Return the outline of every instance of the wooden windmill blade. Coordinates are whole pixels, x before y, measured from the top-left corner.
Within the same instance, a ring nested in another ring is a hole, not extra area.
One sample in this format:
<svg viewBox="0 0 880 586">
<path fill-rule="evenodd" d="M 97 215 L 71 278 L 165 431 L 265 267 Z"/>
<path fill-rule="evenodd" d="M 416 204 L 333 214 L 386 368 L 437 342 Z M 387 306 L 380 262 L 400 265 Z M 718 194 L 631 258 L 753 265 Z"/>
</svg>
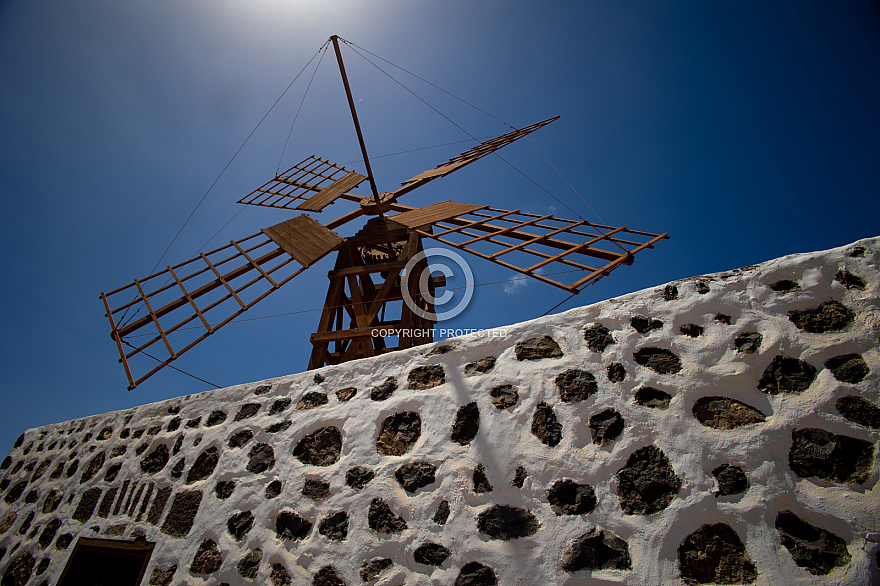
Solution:
<svg viewBox="0 0 880 586">
<path fill-rule="evenodd" d="M 310 156 L 253 191 L 237 202 L 243 204 L 292 210 L 298 210 L 318 212 L 341 197 L 357 200 L 361 197 L 346 193 L 368 178 L 360 174 L 315 156 Z"/>
<path fill-rule="evenodd" d="M 632 264 L 637 253 L 650 248 L 660 240 L 668 238 L 668 233 L 657 234 L 591 223 L 585 220 L 577 221 L 557 218 L 550 214 L 542 215 L 464 204 L 446 203 L 445 214 L 439 209 L 432 215 L 425 212 L 431 208 L 413 208 L 396 204 L 393 208 L 401 213 L 388 218 L 414 230 L 423 237 L 429 238 L 573 293 L 577 293 L 590 283 L 608 274 L 618 266 Z M 584 256 L 599 260 L 585 264 Z"/>
<path fill-rule="evenodd" d="M 195 257 L 105 294 L 101 294 L 111 326 L 111 336 L 115 341 L 129 381 L 130 390 L 157 372 L 340 246 L 345 241 L 335 233 L 308 216 L 302 215 Z"/>
</svg>

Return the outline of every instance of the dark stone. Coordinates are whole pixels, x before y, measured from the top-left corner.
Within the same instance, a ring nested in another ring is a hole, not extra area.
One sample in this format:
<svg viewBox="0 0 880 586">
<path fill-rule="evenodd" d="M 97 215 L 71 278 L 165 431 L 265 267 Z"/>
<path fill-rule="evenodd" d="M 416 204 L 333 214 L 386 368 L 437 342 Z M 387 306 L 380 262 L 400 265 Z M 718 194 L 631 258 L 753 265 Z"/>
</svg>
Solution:
<svg viewBox="0 0 880 586">
<path fill-rule="evenodd" d="M 51 460 L 47 459 L 41 462 L 36 468 L 31 478 L 31 481 L 35 481 L 42 477 L 51 465 Z"/>
<path fill-rule="evenodd" d="M 272 586 L 288 586 L 292 583 L 290 575 L 282 563 L 274 563 L 271 565 L 270 580 Z"/>
<path fill-rule="evenodd" d="M 336 426 L 328 426 L 317 430 L 303 437 L 293 450 L 293 456 L 304 464 L 316 466 L 328 466 L 337 462 L 340 456 L 342 444 L 342 434 Z"/>
<path fill-rule="evenodd" d="M 383 383 L 373 388 L 370 394 L 370 398 L 375 401 L 380 401 L 388 399 L 398 387 L 397 379 L 394 377 L 388 377 Z"/>
<path fill-rule="evenodd" d="M 117 445 L 112 448 L 110 454 L 110 458 L 118 457 L 125 454 L 127 450 L 127 445 Z"/>
<path fill-rule="evenodd" d="M 0 465 L 0 470 L 4 470 L 8 468 L 9 468 L 12 463 L 12 461 L 11 456 L 7 455 L 4 459 Z"/>
<path fill-rule="evenodd" d="M 73 535 L 68 533 L 69 534 L 63 534 L 56 539 L 55 546 L 56 549 L 62 551 L 67 549 L 73 540 Z"/>
<path fill-rule="evenodd" d="M 282 489 L 282 485 L 281 481 L 276 479 L 269 483 L 266 488 L 264 495 L 266 499 L 272 499 L 276 497 L 280 494 Z"/>
<path fill-rule="evenodd" d="M 729 430 L 746 425 L 764 422 L 766 417 L 757 409 L 737 400 L 726 397 L 714 396 L 707 396 L 697 400 L 692 409 L 693 414 L 702 425 L 719 430 Z"/>
<path fill-rule="evenodd" d="M 518 400 L 518 391 L 515 386 L 508 384 L 494 386 L 490 392 L 490 399 L 495 407 L 498 409 L 504 409 L 515 405 Z"/>
<path fill-rule="evenodd" d="M 518 466 L 515 471 L 514 477 L 511 482 L 511 486 L 522 488 L 525 480 L 528 476 L 526 469 L 522 466 Z"/>
<path fill-rule="evenodd" d="M 182 447 L 183 442 L 186 434 L 180 434 L 177 438 L 171 452 L 172 455 L 177 455 Z"/>
<path fill-rule="evenodd" d="M 476 402 L 472 402 L 459 408 L 456 415 L 452 430 L 451 437 L 452 441 L 464 446 L 469 445 L 476 435 L 479 429 L 479 410 Z"/>
<path fill-rule="evenodd" d="M 224 480 L 222 481 L 218 481 L 215 486 L 215 494 L 218 499 L 224 500 L 230 497 L 234 492 L 236 485 L 235 481 L 229 480 Z"/>
<path fill-rule="evenodd" d="M 634 353 L 634 358 L 637 363 L 648 368 L 660 374 L 674 374 L 680 372 L 682 368 L 680 360 L 678 356 L 668 349 L 653 347 L 647 347 L 641 349 Z"/>
<path fill-rule="evenodd" d="M 578 515 L 587 514 L 593 511 L 598 503 L 594 490 L 590 485 L 576 483 L 569 479 L 556 481 L 548 491 L 547 498 L 552 510 L 557 516 L 566 515 Z"/>
<path fill-rule="evenodd" d="M 250 510 L 237 513 L 228 519 L 227 524 L 227 528 L 230 534 L 234 537 L 236 541 L 240 541 L 252 528 L 254 524 L 254 515 Z"/>
<path fill-rule="evenodd" d="M 792 430 L 792 443 L 789 454 L 789 466 L 799 477 L 815 477 L 823 480 L 841 483 L 864 483 L 871 469 L 875 446 L 870 442 L 860 439 L 832 433 L 823 429 L 806 428 Z"/>
<path fill-rule="evenodd" d="M 18 533 L 20 535 L 25 535 L 28 531 L 35 516 L 34 511 L 30 511 L 28 515 L 22 522 L 19 528 Z"/>
<path fill-rule="evenodd" d="M 376 579 L 386 570 L 393 566 L 393 560 L 386 558 L 376 558 L 364 563 L 361 568 L 360 575 L 363 582 L 368 582 Z"/>
<path fill-rule="evenodd" d="M 835 275 L 835 280 L 844 285 L 848 290 L 851 289 L 865 290 L 866 285 L 863 279 L 841 268 Z"/>
<path fill-rule="evenodd" d="M 150 427 L 147 431 L 147 435 L 152 436 L 156 435 L 160 432 L 162 428 L 161 425 L 156 425 L 158 426 L 154 426 Z M 88 440 L 84 438 L 84 442 Z"/>
<path fill-rule="evenodd" d="M 796 282 L 787 279 L 783 279 L 770 284 L 769 287 L 774 291 L 778 293 L 787 293 L 801 290 L 800 285 Z"/>
<path fill-rule="evenodd" d="M 854 258 L 858 257 L 862 257 L 866 251 L 865 247 L 859 246 L 855 246 L 852 250 L 848 256 Z"/>
<path fill-rule="evenodd" d="M 79 464 L 79 460 L 75 458 L 68 467 L 66 471 L 66 477 L 71 478 L 76 474 Z M 167 447 L 166 450 L 167 452 Z"/>
<path fill-rule="evenodd" d="M 408 375 L 408 384 L 410 389 L 420 390 L 432 388 L 441 385 L 445 383 L 445 374 L 442 365 L 432 365 L 420 366 L 412 369 Z"/>
<path fill-rule="evenodd" d="M 672 397 L 669 393 L 650 387 L 642 387 L 635 392 L 634 397 L 636 402 L 640 405 L 652 408 L 666 409 L 669 405 Z"/>
<path fill-rule="evenodd" d="M 163 444 L 158 444 L 148 455 L 144 457 L 140 463 L 140 467 L 143 472 L 149 474 L 155 474 L 162 470 L 168 462 L 170 457 L 169 451 L 167 445 Z"/>
<path fill-rule="evenodd" d="M 597 323 L 590 326 L 585 329 L 584 335 L 588 348 L 592 351 L 601 353 L 610 345 L 616 343 L 609 329 L 603 325 Z"/>
<path fill-rule="evenodd" d="M 536 517 L 527 509 L 504 505 L 494 505 L 481 512 L 478 516 L 478 531 L 496 539 L 509 540 L 534 535 L 538 530 L 540 525 Z"/>
<path fill-rule="evenodd" d="M 48 479 L 54 480 L 60 478 L 64 470 L 64 461 L 59 461 L 56 467 L 50 475 Z"/>
<path fill-rule="evenodd" d="M 116 502 L 116 504 L 113 510 L 114 515 L 118 514 L 122 506 L 123 500 L 127 492 L 131 480 L 125 480 L 122 485 L 119 496 Z M 68 504 L 71 500 L 73 496 L 73 494 L 68 500 Z"/>
<path fill-rule="evenodd" d="M 96 441 L 103 441 L 109 439 L 112 435 L 113 429 L 109 426 L 105 426 L 101 430 L 96 437 Z"/>
<path fill-rule="evenodd" d="M 270 444 L 262 443 L 258 443 L 251 448 L 248 457 L 248 461 L 246 465 L 246 470 L 252 473 L 256 474 L 264 472 L 273 468 L 275 463 L 274 451 Z"/>
<path fill-rule="evenodd" d="M 313 377 L 313 381 L 315 384 L 319 384 L 323 383 L 326 379 L 324 376 L 319 373 L 315 373 Z"/>
<path fill-rule="evenodd" d="M 676 286 L 672 284 L 665 286 L 663 293 L 663 297 L 665 301 L 669 301 L 674 300 L 678 298 L 678 290 Z"/>
<path fill-rule="evenodd" d="M 664 325 L 662 321 L 642 316 L 635 316 L 631 318 L 631 326 L 639 333 L 644 335 L 655 329 L 661 329 Z"/>
<path fill-rule="evenodd" d="M 710 288 L 706 282 L 701 281 L 697 281 L 695 284 L 695 290 L 700 294 L 706 294 L 710 292 Z"/>
<path fill-rule="evenodd" d="M 395 473 L 395 477 L 403 488 L 407 491 L 413 493 L 419 489 L 435 482 L 435 475 L 437 467 L 427 462 L 413 462 L 404 465 L 398 468 Z"/>
<path fill-rule="evenodd" d="M 222 556 L 219 548 L 213 540 L 209 539 L 202 542 L 194 557 L 189 570 L 194 574 L 208 575 L 219 570 L 222 564 Z"/>
<path fill-rule="evenodd" d="M 144 429 L 137 429 L 131 435 L 132 439 L 136 439 L 140 438 L 143 434 L 144 433 Z M 71 446 L 72 447 L 73 446 L 73 442 L 72 441 Z"/>
<path fill-rule="evenodd" d="M 277 399 L 272 405 L 269 411 L 268 415 L 272 416 L 282 412 L 286 410 L 292 402 L 292 398 L 286 397 L 285 398 Z"/>
<path fill-rule="evenodd" d="M 607 368 L 607 376 L 609 381 L 613 383 L 618 383 L 624 381 L 626 376 L 626 371 L 624 366 L 620 363 L 611 363 Z"/>
<path fill-rule="evenodd" d="M 725 314 L 719 313 L 714 317 L 715 321 L 721 323 L 725 325 L 732 325 L 732 317 Z"/>
<path fill-rule="evenodd" d="M 241 559 L 237 565 L 237 572 L 244 578 L 250 580 L 256 578 L 261 562 L 263 555 L 260 549 L 251 550 L 251 551 L 243 557 Z"/>
<path fill-rule="evenodd" d="M 745 492 L 749 487 L 748 479 L 741 467 L 728 464 L 724 464 L 712 470 L 718 484 L 718 490 L 715 494 L 716 497 L 723 496 L 729 496 L 739 494 Z"/>
<path fill-rule="evenodd" d="M 551 447 L 558 445 L 562 438 L 562 426 L 558 421 L 551 407 L 544 402 L 540 402 L 537 406 L 532 420 L 531 429 L 531 433 L 537 437 L 543 443 Z"/>
<path fill-rule="evenodd" d="M 432 520 L 436 523 L 440 525 L 445 525 L 446 522 L 450 513 L 450 508 L 447 499 L 440 502 Z"/>
<path fill-rule="evenodd" d="M 629 458 L 626 465 L 617 473 L 618 490 L 621 506 L 626 514 L 637 514 L 644 515 L 659 512 L 667 507 L 680 490 L 681 482 L 663 452 L 655 446 L 649 445 L 634 452 Z"/>
<path fill-rule="evenodd" d="M 239 448 L 249 442 L 254 436 L 254 432 L 248 429 L 243 429 L 240 431 L 235 432 L 226 444 L 231 448 Z"/>
<path fill-rule="evenodd" d="M 62 520 L 56 517 L 47 523 L 39 537 L 38 542 L 41 548 L 46 548 L 52 543 L 58 530 L 62 524 Z"/>
<path fill-rule="evenodd" d="M 478 464 L 473 473 L 472 478 L 474 492 L 478 494 L 490 492 L 494 489 L 489 482 L 482 464 Z"/>
<path fill-rule="evenodd" d="M 414 445 L 421 435 L 421 419 L 418 413 L 409 411 L 403 411 L 387 417 L 383 422 L 376 444 L 377 452 L 383 455 L 402 455 Z"/>
<path fill-rule="evenodd" d="M 16 440 L 14 443 L 13 449 L 18 448 L 23 444 L 24 438 L 24 434 L 22 433 Z"/>
<path fill-rule="evenodd" d="M 844 396 L 837 400 L 836 407 L 839 413 L 849 420 L 858 424 L 876 429 L 880 429 L 880 407 L 860 397 L 854 396 Z"/>
<path fill-rule="evenodd" d="M 118 492 L 118 487 L 112 487 L 105 492 L 104 496 L 99 505 L 97 515 L 102 518 L 107 518 L 110 514 L 114 502 Z"/>
<path fill-rule="evenodd" d="M 812 575 L 826 575 L 835 567 L 846 565 L 851 559 L 846 543 L 842 538 L 824 529 L 811 525 L 790 511 L 781 511 L 776 517 L 775 528 L 780 531 L 782 544 L 787 548 L 798 566 L 806 568 Z"/>
<path fill-rule="evenodd" d="M 56 489 L 52 489 L 46 496 L 43 504 L 42 513 L 47 514 L 55 511 L 62 501 L 63 499 L 63 493 Z"/>
<path fill-rule="evenodd" d="M 227 415 L 224 411 L 216 410 L 211 412 L 206 421 L 205 426 L 210 427 L 218 425 L 222 423 L 227 419 Z"/>
<path fill-rule="evenodd" d="M 50 564 L 50 558 L 43 558 L 38 564 L 35 571 L 36 575 L 42 575 L 48 568 Z M 48 586 L 48 581 L 44 581 L 42 584 Z"/>
<path fill-rule="evenodd" d="M 856 314 L 838 301 L 830 301 L 822 304 L 816 309 L 789 312 L 789 319 L 800 329 L 810 333 L 826 333 L 843 329 L 852 322 Z"/>
<path fill-rule="evenodd" d="M 38 493 L 36 489 L 35 489 L 28 492 L 25 496 L 24 502 L 27 504 L 31 504 L 35 503 L 38 499 Z"/>
<path fill-rule="evenodd" d="M 318 532 L 332 541 L 342 541 L 347 538 L 348 528 L 348 515 L 344 510 L 331 515 L 323 520 L 319 523 Z"/>
<path fill-rule="evenodd" d="M 7 531 L 12 527 L 18 515 L 17 511 L 11 510 L 6 513 L 6 514 L 0 521 L 0 535 L 4 534 Z"/>
<path fill-rule="evenodd" d="M 35 559 L 29 552 L 25 551 L 17 556 L 11 561 L 2 577 L 2 586 L 24 586 L 30 578 L 36 563 Z"/>
<path fill-rule="evenodd" d="M 305 393 L 295 407 L 298 410 L 305 410 L 319 407 L 328 403 L 328 398 L 326 394 L 318 391 L 310 391 Z"/>
<path fill-rule="evenodd" d="M 553 338 L 549 336 L 539 337 L 517 342 L 515 346 L 515 355 L 519 361 L 530 360 L 536 360 L 548 358 L 559 358 L 564 355 L 559 346 Z"/>
<path fill-rule="evenodd" d="M 163 524 L 161 528 L 162 532 L 173 537 L 183 537 L 187 535 L 192 527 L 202 499 L 202 491 L 196 490 L 190 490 L 186 491 L 182 490 L 175 494 L 169 511 L 166 516 Z"/>
<path fill-rule="evenodd" d="M 466 364 L 463 370 L 465 376 L 467 377 L 490 372 L 494 367 L 496 363 L 496 358 L 492 356 L 487 356 L 478 361 Z"/>
<path fill-rule="evenodd" d="M 287 419 L 276 423 L 265 429 L 269 433 L 276 433 L 286 431 L 292 424 L 291 420 Z"/>
<path fill-rule="evenodd" d="M 609 408 L 592 416 L 589 421 L 589 425 L 593 443 L 603 446 L 608 445 L 620 435 L 624 429 L 625 423 L 620 413 L 613 409 Z"/>
<path fill-rule="evenodd" d="M 330 493 L 330 486 L 329 482 L 315 479 L 306 479 L 302 490 L 302 494 L 316 501 L 318 501 L 328 497 Z"/>
<path fill-rule="evenodd" d="M 182 476 L 185 466 L 185 458 L 180 458 L 171 469 L 170 474 L 172 478 L 179 478 Z"/>
<path fill-rule="evenodd" d="M 696 324 L 689 323 L 683 325 L 679 327 L 680 332 L 685 335 L 694 338 L 701 336 L 704 332 L 704 328 Z"/>
<path fill-rule="evenodd" d="M 346 473 L 346 484 L 350 487 L 356 490 L 361 490 L 374 478 L 375 473 L 371 470 L 361 466 L 356 466 L 349 469 Z"/>
<path fill-rule="evenodd" d="M 271 385 L 261 385 L 257 387 L 256 387 L 254 391 L 255 396 L 256 395 L 260 395 L 268 393 L 271 389 Z"/>
<path fill-rule="evenodd" d="M 578 537 L 564 554 L 562 560 L 562 568 L 569 572 L 575 572 L 583 570 L 595 571 L 608 569 L 627 570 L 631 569 L 632 565 L 627 542 L 608 531 L 595 528 L 589 532 Z"/>
<path fill-rule="evenodd" d="M 753 354 L 759 349 L 762 343 L 762 334 L 755 332 L 750 332 L 746 333 L 743 333 L 737 336 L 734 342 L 736 350 L 739 352 L 747 354 Z"/>
<path fill-rule="evenodd" d="M 489 567 L 477 562 L 469 562 L 463 566 L 453 586 L 494 586 L 498 583 L 493 570 Z"/>
<path fill-rule="evenodd" d="M 239 410 L 234 419 L 235 423 L 236 422 L 255 416 L 261 407 L 260 403 L 249 403 L 241 406 Z"/>
<path fill-rule="evenodd" d="M 166 432 L 171 432 L 176 431 L 180 427 L 181 423 L 181 417 L 173 417 L 168 423 L 166 427 Z M 99 437 L 98 439 L 100 439 L 100 435 Z"/>
<path fill-rule="evenodd" d="M 427 542 L 421 545 L 416 549 L 413 555 L 413 559 L 420 564 L 435 566 L 440 567 L 451 554 L 450 550 L 440 544 Z"/>
<path fill-rule="evenodd" d="M 357 387 L 346 387 L 336 391 L 336 395 L 338 400 L 342 402 L 346 402 L 355 396 L 357 392 Z"/>
<path fill-rule="evenodd" d="M 798 359 L 777 355 L 764 372 L 758 383 L 758 389 L 769 394 L 778 394 L 784 392 L 801 393 L 811 385 L 817 375 L 817 369 L 811 365 Z"/>
<path fill-rule="evenodd" d="M 555 377 L 554 381 L 559 389 L 562 401 L 568 403 L 575 403 L 583 401 L 598 391 L 598 387 L 595 377 L 590 373 L 586 371 L 575 369 L 570 369 L 560 373 Z"/>
<path fill-rule="evenodd" d="M 292 511 L 281 511 L 276 519 L 275 531 L 278 539 L 297 540 L 301 540 L 306 538 L 311 530 L 313 523 Z"/>
<path fill-rule="evenodd" d="M 862 381 L 869 374 L 870 370 L 861 355 L 853 353 L 834 357 L 829 359 L 825 363 L 825 367 L 829 369 L 838 381 L 852 384 L 856 384 Z"/>
<path fill-rule="evenodd" d="M 371 501 L 368 513 L 368 526 L 376 532 L 385 534 L 392 533 L 399 533 L 407 529 L 407 523 L 399 516 L 394 514 L 384 500 L 375 498 Z"/>
<path fill-rule="evenodd" d="M 201 423 L 201 417 L 197 417 L 187 421 L 185 425 L 186 428 L 193 429 L 197 428 Z"/>
<path fill-rule="evenodd" d="M 429 356 L 442 355 L 448 353 L 454 350 L 454 346 L 450 345 L 439 345 L 432 349 L 426 356 L 431 357 Z"/>
<path fill-rule="evenodd" d="M 345 586 L 345 583 L 339 575 L 333 566 L 324 566 L 314 575 L 313 586 Z"/>
<path fill-rule="evenodd" d="M 217 447 L 209 447 L 199 455 L 187 474 L 186 484 L 191 484 L 209 477 L 214 471 L 219 461 L 219 451 Z"/>
<path fill-rule="evenodd" d="M 721 523 L 704 525 L 684 539 L 678 548 L 679 566 L 683 581 L 687 584 L 742 584 L 754 582 L 757 577 L 757 571 L 737 533 L 728 525 Z"/>
<path fill-rule="evenodd" d="M 125 428 L 120 431 L 119 437 L 122 439 L 127 439 L 129 436 L 131 432 L 130 428 Z M 62 441 L 62 445 L 63 447 L 63 443 Z"/>
<path fill-rule="evenodd" d="M 100 488 L 92 488 L 85 491 L 82 496 L 77 507 L 72 516 L 73 519 L 83 523 L 87 522 L 91 517 L 94 512 L 100 498 L 102 492 Z"/>
</svg>

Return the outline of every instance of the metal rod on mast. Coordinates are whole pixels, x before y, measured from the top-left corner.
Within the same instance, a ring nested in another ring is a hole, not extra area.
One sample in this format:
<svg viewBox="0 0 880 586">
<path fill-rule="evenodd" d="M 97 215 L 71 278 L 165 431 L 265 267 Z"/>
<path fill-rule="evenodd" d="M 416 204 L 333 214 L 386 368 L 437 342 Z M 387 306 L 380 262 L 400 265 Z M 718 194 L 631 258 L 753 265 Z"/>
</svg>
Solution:
<svg viewBox="0 0 880 586">
<path fill-rule="evenodd" d="M 330 39 L 333 43 L 341 75 L 353 120 L 363 157 L 370 184 L 374 198 L 378 203 L 378 191 L 375 182 L 361 129 L 359 123 L 348 80 L 339 47 L 337 34 L 330 37 Z"/>
</svg>

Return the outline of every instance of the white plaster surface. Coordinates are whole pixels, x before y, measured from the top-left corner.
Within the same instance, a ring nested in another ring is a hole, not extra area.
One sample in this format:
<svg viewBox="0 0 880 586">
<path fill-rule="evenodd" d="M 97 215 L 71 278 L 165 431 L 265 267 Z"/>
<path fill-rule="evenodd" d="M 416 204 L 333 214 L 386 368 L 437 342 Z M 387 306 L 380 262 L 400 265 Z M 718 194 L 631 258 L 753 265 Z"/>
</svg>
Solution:
<svg viewBox="0 0 880 586">
<path fill-rule="evenodd" d="M 53 461 L 43 477 L 30 483 L 15 503 L 0 502 L 0 521 L 11 510 L 18 519 L 0 538 L 0 576 L 17 554 L 27 550 L 38 560 L 52 558 L 48 570 L 27 584 L 56 583 L 70 552 L 37 546 L 38 536 L 19 535 L 19 524 L 32 509 L 40 531 L 56 515 L 64 521 L 57 534 L 92 537 L 115 525 L 125 525 L 124 538 L 141 529 L 156 545 L 143 584 L 155 567 L 179 566 L 171 584 L 269 584 L 270 564 L 283 563 L 295 584 L 311 584 L 315 571 L 332 564 L 347 584 L 360 584 L 360 565 L 376 557 L 392 558 L 395 565 L 374 584 L 453 584 L 462 566 L 474 560 L 493 568 L 500 584 L 681 584 L 677 550 L 683 539 L 704 524 L 725 522 L 737 532 L 758 571 L 757 584 L 867 584 L 878 580 L 877 556 L 880 512 L 878 453 L 865 483 L 848 485 L 795 476 L 788 464 L 792 428 L 815 427 L 877 443 L 880 431 L 845 420 L 834 407 L 838 398 L 852 393 L 878 404 L 880 313 L 880 237 L 855 243 L 867 249 L 862 257 L 849 256 L 855 244 L 817 253 L 792 255 L 752 267 L 675 282 L 679 299 L 664 302 L 662 286 L 505 328 L 505 338 L 470 336 L 319 370 L 326 380 L 316 385 L 312 371 L 28 430 L 22 446 L 11 451 L 12 465 L 0 472 L 13 485 L 29 474 L 24 469 L 12 474 L 16 462 Z M 185 538 L 171 538 L 135 514 L 92 517 L 84 524 L 70 518 L 84 490 L 120 486 L 124 480 L 165 486 L 205 492 L 193 528 Z M 616 474 L 635 450 L 653 444 L 667 455 L 683 487 L 667 508 L 651 515 L 624 515 L 618 496 Z M 852 560 L 825 576 L 814 576 L 795 564 L 773 524 L 778 512 L 786 509 L 844 538 Z M 561 557 L 575 539 L 598 525 L 627 541 L 633 569 L 568 573 L 561 567 Z M 732 397 L 765 413 L 767 421 L 731 430 L 703 427 L 690 412 L 697 398 L 710 395 Z M 536 535 L 504 542 L 478 533 L 476 515 L 495 503 L 529 508 L 542 524 Z M 802 394 L 767 395 L 756 388 L 763 371 L 777 355 L 800 358 L 820 369 L 815 381 Z M 403 410 L 417 411 L 423 420 L 420 440 L 403 456 L 381 456 L 374 446 L 383 418 Z M 855 321 L 840 332 L 820 334 L 801 332 L 788 318 L 788 311 L 813 307 L 836 299 L 856 312 Z M 343 431 L 341 459 L 329 467 L 306 466 L 290 455 L 303 435 L 332 424 Z M 556 516 L 547 502 L 547 488 L 563 477 L 594 486 L 599 505 L 587 516 Z M 553 378 L 571 367 L 594 373 L 600 390 L 581 403 L 563 404 Z M 588 418 L 610 406 L 622 414 L 627 427 L 608 447 L 592 444 Z M 828 358 L 849 353 L 860 353 L 872 372 L 856 385 L 839 382 L 823 365 Z M 545 446 L 529 431 L 536 405 L 541 401 L 551 405 L 564 430 L 557 447 Z M 410 495 L 394 479 L 395 469 L 414 460 L 438 465 L 436 482 Z M 409 525 L 402 534 L 380 535 L 367 526 L 368 503 L 379 496 Z M 680 373 L 663 375 L 636 364 L 632 354 L 646 345 L 670 349 L 682 359 Z M 717 498 L 712 470 L 725 462 L 743 467 L 751 484 L 744 494 Z M 480 430 L 469 447 L 449 441 L 457 408 L 475 400 L 480 410 Z M 550 335 L 565 353 L 561 358 L 518 362 L 513 350 L 517 341 Z M 315 524 L 303 541 L 279 541 L 274 531 L 276 515 L 291 509 Z M 209 576 L 192 575 L 188 568 L 202 540 L 209 538 L 218 543 L 224 559 L 220 570 Z M 159 443 L 172 446 L 181 432 L 186 433 L 181 452 L 156 474 L 144 474 L 138 464 Z M 447 382 L 429 390 L 409 390 L 406 376 L 415 366 L 442 364 Z M 212 445 L 220 450 L 220 463 L 210 477 L 185 487 L 186 473 L 199 454 Z M 350 515 L 347 540 L 333 543 L 317 532 L 319 520 L 343 509 Z M 257 441 L 273 445 L 276 462 L 271 470 L 257 475 L 245 471 L 248 452 Z M 423 542 L 441 543 L 452 552 L 440 569 L 415 563 L 412 553 Z M 673 395 L 668 409 L 652 409 L 634 403 L 634 390 L 649 385 Z M 583 330 L 596 322 L 609 328 L 616 342 L 600 354 L 587 349 Z M 78 473 L 49 480 L 57 461 L 70 458 L 71 447 L 48 449 L 49 444 L 77 438 Z M 81 473 L 94 454 L 127 444 L 125 456 L 109 458 L 95 477 L 80 485 Z M 226 519 L 243 510 L 252 510 L 256 524 L 239 543 L 226 530 Z M 517 386 L 520 400 L 512 408 L 497 410 L 490 401 L 489 390 L 502 383 Z M 253 583 L 240 578 L 235 566 L 250 549 L 263 550 L 259 575 Z M 359 492 L 345 485 L 345 472 L 356 464 L 375 470 L 375 479 Z M 734 337 L 749 330 L 762 333 L 764 342 L 754 355 L 735 351 Z M 330 496 L 318 503 L 300 493 L 307 477 L 330 482 Z M 386 401 L 371 401 L 370 390 L 392 375 L 401 387 Z M 199 427 L 166 432 L 170 407 L 179 407 L 182 421 L 202 417 Z M 327 392 L 329 404 L 310 410 L 293 409 L 307 391 Z M 490 355 L 498 359 L 490 373 L 464 377 L 463 366 Z M 629 323 L 635 314 L 661 320 L 663 327 L 642 336 Z M 842 267 L 866 280 L 866 290 L 848 289 L 834 279 Z M 474 494 L 471 474 L 482 463 L 494 491 Z M 54 513 L 41 514 L 44 496 L 53 487 L 64 493 L 64 502 Z M 227 448 L 228 438 L 245 427 L 255 435 L 243 448 Z M 784 278 L 798 282 L 802 290 L 779 295 L 767 285 Z M 624 364 L 627 375 L 622 383 L 609 383 L 605 369 L 615 361 Z M 233 422 L 240 405 L 251 401 L 263 405 L 255 417 Z M 439 503 L 446 498 L 452 510 L 445 527 L 431 521 Z M 236 481 L 232 497 L 219 501 L 213 490 L 219 480 Z M 159 426 L 161 433 L 122 440 L 119 432 Z M 264 499 L 265 486 L 277 478 L 283 482 L 282 494 L 271 500 Z M 216 409 L 229 414 L 224 424 L 205 428 L 205 418 Z M 273 401 L 290 396 L 293 404 L 281 414 L 268 416 Z M 110 440 L 83 442 L 84 433 L 95 435 L 107 425 L 114 429 Z M 679 333 L 686 322 L 702 326 L 705 332 L 695 339 Z M 333 392 L 351 385 L 359 390 L 349 402 L 340 402 Z M 286 431 L 270 435 L 265 428 L 285 418 L 294 422 Z M 521 489 L 510 485 L 518 465 L 530 474 Z M 180 479 L 171 478 L 170 469 L 183 454 L 187 465 Z M 112 484 L 102 479 L 113 462 L 123 466 Z M 454 346 L 449 353 L 426 356 L 440 344 Z M 36 488 L 37 503 L 25 505 L 25 495 Z M 711 288 L 703 295 L 694 288 L 698 279 Z M 272 385 L 268 394 L 253 395 L 258 385 Z M 718 313 L 731 316 L 730 326 L 715 320 Z M 137 458 L 133 451 L 144 441 L 149 447 Z"/>
</svg>

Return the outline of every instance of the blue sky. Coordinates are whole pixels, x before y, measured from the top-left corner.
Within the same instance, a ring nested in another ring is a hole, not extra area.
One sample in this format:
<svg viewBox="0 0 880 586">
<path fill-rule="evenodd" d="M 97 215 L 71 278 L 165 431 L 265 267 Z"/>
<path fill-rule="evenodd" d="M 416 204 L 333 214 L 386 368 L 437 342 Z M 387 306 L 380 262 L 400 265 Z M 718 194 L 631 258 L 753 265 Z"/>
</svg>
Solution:
<svg viewBox="0 0 880 586">
<path fill-rule="evenodd" d="M 8 0 L 0 4 L 0 171 L 2 266 L 0 345 L 0 446 L 10 446 L 20 432 L 32 427 L 207 390 L 204 384 L 168 369 L 129 393 L 98 294 L 147 275 L 193 209 L 267 110 L 330 35 L 336 34 L 432 82 L 516 127 L 559 114 L 560 120 L 532 135 L 532 141 L 607 223 L 670 234 L 672 238 L 562 306 L 561 310 L 694 275 L 739 267 L 787 254 L 835 247 L 880 233 L 880 6 L 875 2 L 569 2 L 390 0 L 335 2 L 189 0 L 36 2 Z M 335 65 L 328 54 L 315 77 L 282 159 L 285 140 L 307 84 L 302 77 L 280 102 L 204 200 L 162 264 L 190 259 L 223 224 L 234 218 L 209 244 L 210 249 L 290 217 L 285 212 L 242 207 L 234 202 L 281 170 L 313 153 L 357 170 L 360 156 Z M 223 387 L 303 371 L 309 356 L 308 336 L 317 324 L 330 258 L 247 314 L 251 318 L 297 311 L 294 315 L 231 324 L 174 364 Z M 468 138 L 353 52 L 343 52 L 380 190 L 391 190 L 401 181 L 470 147 L 468 143 L 382 157 Z M 449 199 L 572 217 L 568 211 L 498 161 L 489 158 L 407 196 L 411 206 Z M 537 317 L 567 296 L 563 291 L 534 282 L 479 286 L 468 309 L 450 325 L 464 328 L 494 327 Z M 475 136 L 503 134 L 504 125 L 397 71 L 393 75 Z M 595 219 L 591 211 L 528 144 L 516 144 L 501 153 L 584 217 Z M 476 259 L 471 265 L 478 284 L 507 279 L 511 274 Z"/>
</svg>

